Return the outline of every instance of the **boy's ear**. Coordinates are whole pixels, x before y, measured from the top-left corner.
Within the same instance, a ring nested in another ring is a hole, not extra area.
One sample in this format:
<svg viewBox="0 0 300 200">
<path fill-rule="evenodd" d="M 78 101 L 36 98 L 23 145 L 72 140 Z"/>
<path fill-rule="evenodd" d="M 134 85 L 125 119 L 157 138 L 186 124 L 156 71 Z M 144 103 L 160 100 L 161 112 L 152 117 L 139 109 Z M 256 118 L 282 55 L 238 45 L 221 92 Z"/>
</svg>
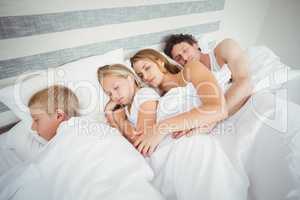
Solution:
<svg viewBox="0 0 300 200">
<path fill-rule="evenodd" d="M 57 109 L 56 112 L 56 119 L 61 122 L 67 119 L 67 116 L 65 112 L 60 109 Z"/>
</svg>

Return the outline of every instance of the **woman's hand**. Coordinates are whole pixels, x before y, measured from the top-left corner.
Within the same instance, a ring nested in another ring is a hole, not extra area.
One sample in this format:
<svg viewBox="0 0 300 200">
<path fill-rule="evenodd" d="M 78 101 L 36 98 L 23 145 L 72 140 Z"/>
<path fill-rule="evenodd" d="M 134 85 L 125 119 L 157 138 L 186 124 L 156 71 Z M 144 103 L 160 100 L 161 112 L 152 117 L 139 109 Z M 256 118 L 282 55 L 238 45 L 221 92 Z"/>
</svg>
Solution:
<svg viewBox="0 0 300 200">
<path fill-rule="evenodd" d="M 139 136 L 134 143 L 135 148 L 144 156 L 149 156 L 154 152 L 156 148 L 166 135 L 166 134 L 162 133 L 164 132 L 158 129 L 159 128 L 154 127 L 149 131 Z"/>
</svg>

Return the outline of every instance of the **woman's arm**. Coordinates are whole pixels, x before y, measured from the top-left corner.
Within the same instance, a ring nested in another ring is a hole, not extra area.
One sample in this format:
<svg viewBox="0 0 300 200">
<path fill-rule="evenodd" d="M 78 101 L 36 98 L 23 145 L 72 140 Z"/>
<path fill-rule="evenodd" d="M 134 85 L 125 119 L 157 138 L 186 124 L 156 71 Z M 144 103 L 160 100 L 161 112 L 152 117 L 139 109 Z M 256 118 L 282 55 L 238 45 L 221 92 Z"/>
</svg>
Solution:
<svg viewBox="0 0 300 200">
<path fill-rule="evenodd" d="M 139 136 L 134 144 L 134 145 L 140 153 L 141 153 L 145 156 L 147 155 L 148 149 L 143 147 L 143 142 L 147 137 L 151 137 L 152 134 L 154 129 L 154 125 L 156 124 L 156 113 L 157 109 L 158 101 L 153 100 L 149 100 L 141 104 L 140 108 L 139 106 L 137 125 L 136 130 L 143 132 L 143 134 Z"/>
<path fill-rule="evenodd" d="M 177 131 L 188 130 L 206 125 L 210 125 L 222 120 L 227 117 L 228 113 L 226 106 L 225 100 L 224 96 L 213 75 L 203 64 L 197 61 L 191 61 L 186 64 L 182 72 L 185 79 L 193 84 L 202 103 L 200 106 L 193 109 L 187 112 L 182 113 L 178 115 L 164 120 L 160 122 L 156 125 L 159 133 L 166 134 Z"/>
<path fill-rule="evenodd" d="M 150 100 L 141 104 L 138 111 L 137 125 L 136 129 L 145 131 L 146 130 L 149 128 L 153 128 L 153 126 L 156 122 L 156 112 L 158 103 L 159 102 L 154 100 Z"/>
</svg>

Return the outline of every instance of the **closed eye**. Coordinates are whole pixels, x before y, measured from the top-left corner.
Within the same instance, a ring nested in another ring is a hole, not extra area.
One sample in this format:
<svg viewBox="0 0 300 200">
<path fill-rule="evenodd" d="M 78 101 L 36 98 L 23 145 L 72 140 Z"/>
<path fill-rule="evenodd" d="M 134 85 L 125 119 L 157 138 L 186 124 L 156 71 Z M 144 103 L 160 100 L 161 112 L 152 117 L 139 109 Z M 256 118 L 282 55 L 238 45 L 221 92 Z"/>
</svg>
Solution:
<svg viewBox="0 0 300 200">
<path fill-rule="evenodd" d="M 108 91 L 104 90 L 105 93 L 109 96 L 111 96 L 111 93 Z"/>
<path fill-rule="evenodd" d="M 179 60 L 180 62 L 181 56 L 177 55 L 179 56 L 177 56 L 173 59 L 178 62 Z"/>
<path fill-rule="evenodd" d="M 143 79 L 143 74 L 141 73 L 137 73 L 138 76 L 142 79 Z"/>
</svg>

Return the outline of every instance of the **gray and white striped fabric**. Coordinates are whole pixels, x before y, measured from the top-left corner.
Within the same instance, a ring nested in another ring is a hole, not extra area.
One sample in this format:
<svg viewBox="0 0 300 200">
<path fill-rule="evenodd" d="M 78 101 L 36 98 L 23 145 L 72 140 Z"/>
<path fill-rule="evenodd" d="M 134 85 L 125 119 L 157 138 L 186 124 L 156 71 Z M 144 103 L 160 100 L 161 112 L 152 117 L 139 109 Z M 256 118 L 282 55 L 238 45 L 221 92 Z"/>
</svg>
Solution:
<svg viewBox="0 0 300 200">
<path fill-rule="evenodd" d="M 225 0 L 126 0 L 128 1 L 118 0 L 103 1 L 95 0 L 66 0 L 62 1 L 58 0 L 45 1 L 35 0 L 0 0 L 0 85 L 3 86 L 3 84 L 22 73 L 30 71 L 56 67 L 69 62 L 94 55 L 98 55 L 117 48 L 123 48 L 128 51 L 154 45 L 160 44 L 163 37 L 171 33 L 189 33 L 199 37 L 207 33 L 216 34 L 219 30 L 224 8 Z M 0 103 L 0 113 L 9 109 Z"/>
</svg>

